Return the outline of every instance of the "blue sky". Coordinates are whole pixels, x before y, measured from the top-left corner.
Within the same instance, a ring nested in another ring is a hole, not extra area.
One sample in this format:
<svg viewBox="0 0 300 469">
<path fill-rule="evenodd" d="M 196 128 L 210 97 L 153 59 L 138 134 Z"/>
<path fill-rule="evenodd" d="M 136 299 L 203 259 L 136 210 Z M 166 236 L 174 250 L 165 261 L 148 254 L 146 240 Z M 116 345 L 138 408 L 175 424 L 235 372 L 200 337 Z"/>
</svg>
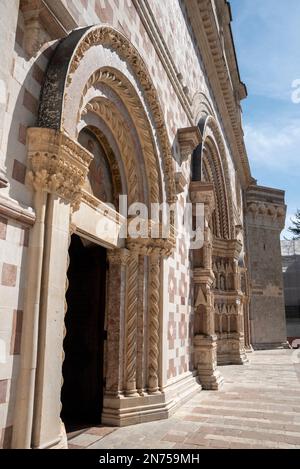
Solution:
<svg viewBox="0 0 300 469">
<path fill-rule="evenodd" d="M 296 104 L 292 102 L 292 84 L 294 80 L 300 80 L 300 0 L 230 0 L 233 18 L 232 26 L 241 77 L 247 86 L 248 92 L 248 98 L 242 102 L 245 139 L 252 173 L 260 185 L 280 188 L 286 191 L 287 215 L 287 226 L 291 225 L 289 220 L 300 206 L 300 103 Z M 291 237 L 288 232 L 284 231 L 282 236 Z"/>
</svg>

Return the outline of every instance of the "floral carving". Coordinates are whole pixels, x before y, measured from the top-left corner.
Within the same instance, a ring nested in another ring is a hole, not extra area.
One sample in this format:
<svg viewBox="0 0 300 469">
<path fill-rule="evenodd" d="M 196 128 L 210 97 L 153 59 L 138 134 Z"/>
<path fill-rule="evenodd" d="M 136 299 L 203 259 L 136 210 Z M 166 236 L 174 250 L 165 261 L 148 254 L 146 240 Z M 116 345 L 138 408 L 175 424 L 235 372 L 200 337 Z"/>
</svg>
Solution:
<svg viewBox="0 0 300 469">
<path fill-rule="evenodd" d="M 32 128 L 28 130 L 28 158 L 29 168 L 28 179 L 32 184 L 35 190 L 41 190 L 55 193 L 70 202 L 74 210 L 79 208 L 82 195 L 82 190 L 88 170 L 89 165 L 92 160 L 92 155 L 77 143 L 62 133 L 49 129 Z"/>
</svg>

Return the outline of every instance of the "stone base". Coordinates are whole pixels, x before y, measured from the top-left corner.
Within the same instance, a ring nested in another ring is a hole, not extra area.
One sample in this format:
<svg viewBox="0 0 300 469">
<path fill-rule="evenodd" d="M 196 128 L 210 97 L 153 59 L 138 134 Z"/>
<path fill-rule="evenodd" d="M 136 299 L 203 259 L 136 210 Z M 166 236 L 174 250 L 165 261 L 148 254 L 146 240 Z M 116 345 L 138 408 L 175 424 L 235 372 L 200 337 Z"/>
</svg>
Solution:
<svg viewBox="0 0 300 469">
<path fill-rule="evenodd" d="M 216 358 L 217 348 L 217 336 L 215 335 L 210 336 L 202 335 L 197 335 L 194 339 L 194 345 L 195 365 L 197 368 L 199 377 L 202 387 L 206 390 L 218 390 L 221 386 L 223 382 L 223 379 L 220 373 L 217 369 L 217 362 Z"/>
<path fill-rule="evenodd" d="M 190 373 L 181 379 L 166 386 L 160 393 L 152 395 L 145 393 L 145 396 L 132 397 L 118 396 L 120 397 L 104 396 L 104 407 L 101 420 L 102 424 L 115 426 L 119 427 L 169 418 L 176 409 L 195 394 L 202 390 L 197 377 Z"/>
<path fill-rule="evenodd" d="M 254 351 L 253 347 L 252 346 L 252 345 L 248 346 L 245 346 L 245 350 L 246 354 L 251 353 L 255 352 Z"/>
<path fill-rule="evenodd" d="M 219 366 L 228 365 L 242 365 L 248 362 L 248 360 L 245 349 L 244 344 L 243 338 L 240 334 L 236 333 L 225 333 L 218 335 L 217 350 L 217 363 Z"/>
<path fill-rule="evenodd" d="M 253 344 L 254 351 L 255 350 L 265 350 L 284 349 L 290 349 L 291 347 L 288 341 L 284 342 L 272 343 L 263 343 Z"/>
<path fill-rule="evenodd" d="M 200 369 L 199 372 L 199 376 L 203 390 L 219 390 L 222 386 L 224 381 L 223 377 L 219 371 L 217 370 L 211 371 L 213 370 L 206 370 Z"/>
<path fill-rule="evenodd" d="M 34 448 L 35 449 L 68 449 L 68 443 L 67 436 L 64 423 L 62 421 L 61 424 L 61 430 L 59 436 L 53 441 L 46 442 L 39 446 Z"/>
</svg>

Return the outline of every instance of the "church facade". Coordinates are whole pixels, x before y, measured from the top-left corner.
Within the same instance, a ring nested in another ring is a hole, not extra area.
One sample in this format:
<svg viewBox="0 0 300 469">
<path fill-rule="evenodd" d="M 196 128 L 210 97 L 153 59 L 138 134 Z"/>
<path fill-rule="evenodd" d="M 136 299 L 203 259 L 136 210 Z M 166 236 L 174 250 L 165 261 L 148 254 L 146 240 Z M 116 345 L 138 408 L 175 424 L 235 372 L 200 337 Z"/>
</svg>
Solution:
<svg viewBox="0 0 300 469">
<path fill-rule="evenodd" d="M 243 137 L 240 102 L 248 95 L 245 85 L 241 82 L 231 31 L 231 10 L 227 0 L 55 0 L 3 0 L 0 5 L 1 34 L 0 97 L 0 412 L 1 446 L 15 448 L 66 448 L 68 431 L 86 424 L 122 426 L 166 418 L 195 393 L 222 387 L 222 365 L 246 363 L 254 348 L 284 346 L 286 339 L 279 232 L 284 228 L 286 210 L 283 191 L 259 186 L 251 174 Z"/>
</svg>

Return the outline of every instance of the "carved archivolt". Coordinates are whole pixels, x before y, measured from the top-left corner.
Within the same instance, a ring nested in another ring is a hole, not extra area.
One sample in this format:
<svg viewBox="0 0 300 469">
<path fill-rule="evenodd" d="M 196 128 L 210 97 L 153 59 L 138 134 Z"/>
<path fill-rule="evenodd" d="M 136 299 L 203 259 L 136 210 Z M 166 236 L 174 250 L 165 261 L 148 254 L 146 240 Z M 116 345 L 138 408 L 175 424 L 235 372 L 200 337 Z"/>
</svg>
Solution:
<svg viewBox="0 0 300 469">
<path fill-rule="evenodd" d="M 234 235 L 234 215 L 232 197 L 230 190 L 228 190 L 231 186 L 225 146 L 221 132 L 217 123 L 213 117 L 209 116 L 205 122 L 203 133 L 203 150 L 202 154 L 203 168 L 204 175 L 208 180 L 214 184 L 216 196 L 216 212 L 217 236 L 227 239 L 231 239 Z"/>
<path fill-rule="evenodd" d="M 39 125 L 49 127 L 63 129 L 66 99 L 65 99 L 68 89 L 85 54 L 90 48 L 99 45 L 113 50 L 129 65 L 139 83 L 152 116 L 161 151 L 166 189 L 167 200 L 172 203 L 176 200 L 175 182 L 172 156 L 170 144 L 158 96 L 146 66 L 139 53 L 126 37 L 111 27 L 105 26 L 96 26 L 88 29 L 74 31 L 57 49 L 57 58 L 54 57 L 53 65 L 49 68 L 42 96 L 42 101 L 40 109 Z M 114 82 L 112 77 L 107 76 L 106 78 L 122 98 L 131 111 L 140 112 L 142 104 L 137 105 L 139 99 L 136 93 L 134 100 L 133 90 L 123 87 L 120 81 Z M 151 140 L 150 136 L 145 139 L 146 149 L 146 154 L 149 164 L 150 179 L 152 182 L 155 176 L 154 167 L 155 158 L 153 154 L 154 147 L 152 144 L 152 159 L 150 153 L 150 144 Z M 148 125 L 145 115 L 138 114 L 137 121 L 140 127 L 144 126 L 145 133 Z M 61 91 L 61 80 L 64 80 L 63 93 Z M 90 79 L 95 80 L 96 75 Z M 62 65 L 63 56 L 65 60 Z"/>
<path fill-rule="evenodd" d="M 103 132 L 97 127 L 93 125 L 87 125 L 86 128 L 92 132 L 98 140 L 105 152 L 105 154 L 109 163 L 112 179 L 115 205 L 117 208 L 118 197 L 122 192 L 122 182 L 121 178 L 120 169 L 114 153 L 110 146 L 109 142 Z"/>
<path fill-rule="evenodd" d="M 209 100 L 203 92 L 196 92 L 193 98 L 192 103 L 192 107 L 195 125 L 197 125 L 201 119 L 205 119 L 209 116 L 215 116 L 212 106 Z"/>
<path fill-rule="evenodd" d="M 158 161 L 156 149 L 148 119 L 134 88 L 120 72 L 112 69 L 104 68 L 95 72 L 88 81 L 83 92 L 81 108 L 84 102 L 84 99 L 87 94 L 89 89 L 99 83 L 104 83 L 113 89 L 115 89 L 129 111 L 141 141 L 143 153 L 145 160 L 148 179 L 150 187 L 150 198 L 151 202 L 157 202 L 161 200 L 160 195 L 160 191 L 158 175 Z M 120 128 L 118 133 L 122 134 L 122 130 Z M 88 104 L 87 104 L 85 108 L 90 109 Z M 77 119 L 80 120 L 80 114 Z"/>
<path fill-rule="evenodd" d="M 121 117 L 113 103 L 105 99 L 97 99 L 87 104 L 83 111 L 83 115 L 89 111 L 98 114 L 105 122 L 111 130 L 115 137 L 121 152 L 126 173 L 126 177 L 128 182 L 128 193 L 129 203 L 133 203 L 134 201 L 139 200 L 138 185 L 135 156 L 133 147 L 133 143 L 130 137 L 130 133 L 125 121 Z"/>
</svg>

